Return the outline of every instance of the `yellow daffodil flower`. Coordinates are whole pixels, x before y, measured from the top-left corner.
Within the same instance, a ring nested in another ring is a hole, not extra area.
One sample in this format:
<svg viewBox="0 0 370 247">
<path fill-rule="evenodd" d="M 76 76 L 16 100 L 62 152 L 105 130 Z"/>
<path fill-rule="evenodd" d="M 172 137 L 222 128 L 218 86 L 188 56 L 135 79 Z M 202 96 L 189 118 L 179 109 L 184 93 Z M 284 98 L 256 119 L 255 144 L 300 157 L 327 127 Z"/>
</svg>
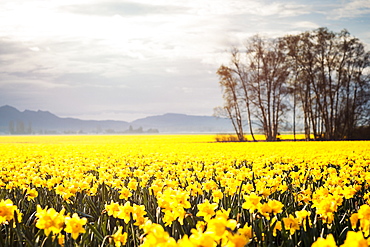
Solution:
<svg viewBox="0 0 370 247">
<path fill-rule="evenodd" d="M 64 230 L 65 232 L 70 233 L 71 233 L 73 239 L 77 239 L 80 233 L 85 233 L 86 231 L 84 227 L 84 226 L 87 222 L 87 219 L 85 218 L 81 218 L 78 216 L 79 215 L 75 213 L 71 216 L 73 217 L 67 216 L 65 218 L 65 222 L 66 226 Z"/>
</svg>

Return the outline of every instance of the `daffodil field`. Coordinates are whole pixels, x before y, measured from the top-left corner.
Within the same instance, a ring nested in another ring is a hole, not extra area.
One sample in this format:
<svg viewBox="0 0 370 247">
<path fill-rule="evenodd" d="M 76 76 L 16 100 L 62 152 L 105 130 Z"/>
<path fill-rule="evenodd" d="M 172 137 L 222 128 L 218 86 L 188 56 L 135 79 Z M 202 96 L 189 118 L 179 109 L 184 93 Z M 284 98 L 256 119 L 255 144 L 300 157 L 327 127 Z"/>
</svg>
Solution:
<svg viewBox="0 0 370 247">
<path fill-rule="evenodd" d="M 362 141 L 318 142 L 269 142 L 215 143 L 213 135 L 124 135 L 120 136 L 1 136 L 0 142 L 0 246 L 203 246 L 225 246 L 229 247 L 254 246 L 368 246 L 370 230 L 370 142 Z"/>
</svg>

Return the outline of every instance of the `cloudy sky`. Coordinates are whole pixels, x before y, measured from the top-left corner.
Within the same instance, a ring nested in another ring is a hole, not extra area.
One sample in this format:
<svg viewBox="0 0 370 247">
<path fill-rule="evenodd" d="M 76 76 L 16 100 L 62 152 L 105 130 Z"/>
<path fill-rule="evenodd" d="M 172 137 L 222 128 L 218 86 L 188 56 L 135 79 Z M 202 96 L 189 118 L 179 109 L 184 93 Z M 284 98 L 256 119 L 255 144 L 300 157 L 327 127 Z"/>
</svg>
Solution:
<svg viewBox="0 0 370 247">
<path fill-rule="evenodd" d="M 132 0 L 0 0 L 0 105 L 10 105 L 22 110 L 47 110 L 61 117 L 74 117 L 84 119 L 112 119 L 129 121 L 142 117 L 167 113 L 180 113 L 196 115 L 213 115 L 213 108 L 222 104 L 222 98 L 216 73 L 218 67 L 223 63 L 227 63 L 231 46 L 240 46 L 249 37 L 256 34 L 273 37 L 296 33 L 321 27 L 326 27 L 333 31 L 339 31 L 345 28 L 354 36 L 370 47 L 370 1 L 366 0 L 286 0 Z"/>
</svg>

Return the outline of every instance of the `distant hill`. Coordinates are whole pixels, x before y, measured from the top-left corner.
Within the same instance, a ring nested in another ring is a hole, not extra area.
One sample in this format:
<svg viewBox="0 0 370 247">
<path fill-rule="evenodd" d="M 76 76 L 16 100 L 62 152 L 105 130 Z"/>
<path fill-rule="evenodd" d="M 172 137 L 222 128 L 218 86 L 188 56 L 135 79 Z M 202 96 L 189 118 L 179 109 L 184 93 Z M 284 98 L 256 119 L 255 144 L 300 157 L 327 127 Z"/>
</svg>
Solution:
<svg viewBox="0 0 370 247">
<path fill-rule="evenodd" d="M 74 118 L 61 118 L 47 111 L 34 111 L 26 110 L 22 112 L 11 106 L 6 105 L 0 107 L 0 134 L 74 134 L 83 133 L 87 134 L 94 133 L 143 133 L 148 132 L 153 133 L 157 132 L 164 133 L 182 133 L 221 132 L 228 132 L 232 131 L 232 126 L 229 120 L 225 119 L 208 116 L 196 116 L 181 114 L 177 114 L 171 113 L 158 116 L 153 116 L 140 119 L 130 122 L 123 121 L 105 120 L 101 121 L 97 120 L 82 120 Z"/>
<path fill-rule="evenodd" d="M 219 118 L 214 117 L 210 116 L 198 116 L 181 114 L 171 113 L 167 113 L 167 114 L 155 116 L 145 117 L 147 118 L 138 119 L 130 123 L 134 127 L 152 128 L 157 129 L 161 132 L 178 133 L 208 132 L 229 132 L 233 130 L 231 123 L 229 119 Z"/>
<path fill-rule="evenodd" d="M 112 130 L 123 131 L 127 129 L 130 123 L 123 121 L 116 121 L 108 120 L 104 121 L 90 120 L 83 120 L 72 118 L 61 118 L 47 111 L 34 111 L 26 110 L 22 112 L 11 106 L 8 105 L 0 107 L 0 133 L 11 134 L 63 134 L 103 132 L 105 130 Z"/>
</svg>

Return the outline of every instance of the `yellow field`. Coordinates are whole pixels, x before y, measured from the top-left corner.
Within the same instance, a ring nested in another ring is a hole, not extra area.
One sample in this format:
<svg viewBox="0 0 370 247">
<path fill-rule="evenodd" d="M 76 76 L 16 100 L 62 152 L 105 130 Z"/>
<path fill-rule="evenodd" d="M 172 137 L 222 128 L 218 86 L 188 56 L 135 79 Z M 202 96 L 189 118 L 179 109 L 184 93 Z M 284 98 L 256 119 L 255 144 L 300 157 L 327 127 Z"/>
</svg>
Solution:
<svg viewBox="0 0 370 247">
<path fill-rule="evenodd" d="M 119 136 L 0 136 L 0 246 L 152 246 L 355 246 L 362 241 L 365 247 L 370 231 L 369 183 L 370 179 L 370 142 L 363 141 L 341 142 L 276 142 L 216 143 L 214 135 L 127 135 Z"/>
</svg>

